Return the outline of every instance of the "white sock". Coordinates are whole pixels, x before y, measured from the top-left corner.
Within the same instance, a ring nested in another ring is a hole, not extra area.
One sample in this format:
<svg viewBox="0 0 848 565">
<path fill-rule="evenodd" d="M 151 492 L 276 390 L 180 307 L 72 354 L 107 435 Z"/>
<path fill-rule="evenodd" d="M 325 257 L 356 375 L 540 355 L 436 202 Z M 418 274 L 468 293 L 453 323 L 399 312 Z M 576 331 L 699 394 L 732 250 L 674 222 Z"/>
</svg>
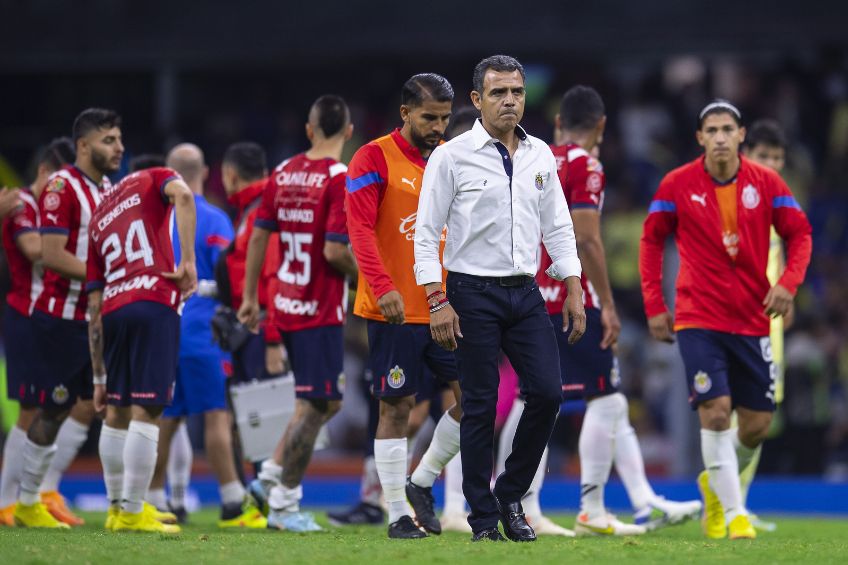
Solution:
<svg viewBox="0 0 848 565">
<path fill-rule="evenodd" d="M 742 473 L 748 466 L 754 458 L 757 452 L 757 448 L 749 448 L 742 443 L 738 436 L 738 428 L 731 428 L 733 446 L 737 456 L 739 473 Z"/>
<path fill-rule="evenodd" d="M 738 475 L 738 462 L 733 443 L 733 437 L 737 432 L 732 429 L 718 432 L 705 429 L 701 429 L 701 446 L 703 461 L 708 472 L 710 485 L 720 500 L 728 523 L 738 515 L 746 515 L 747 513 L 742 503 L 740 482 Z"/>
<path fill-rule="evenodd" d="M 405 488 L 407 465 L 407 438 L 393 438 L 391 439 L 375 439 L 374 448 L 376 466 L 386 502 L 388 506 L 389 524 L 393 523 L 405 515 L 412 516 L 412 510 L 406 499 Z"/>
<path fill-rule="evenodd" d="M 128 430 L 113 428 L 105 424 L 101 428 L 99 443 L 99 454 L 102 465 L 107 496 L 110 505 L 119 504 L 122 495 L 124 468 L 123 454 Z"/>
<path fill-rule="evenodd" d="M 219 491 L 221 502 L 223 506 L 238 504 L 240 504 L 244 501 L 245 495 L 245 490 L 243 485 L 240 481 L 236 480 L 219 486 Z"/>
<path fill-rule="evenodd" d="M 149 489 L 146 495 L 145 499 L 151 504 L 161 511 L 168 510 L 166 493 L 164 488 L 156 488 L 154 489 Z"/>
<path fill-rule="evenodd" d="M 0 510 L 16 503 L 25 459 L 21 457 L 27 437 L 27 432 L 17 426 L 13 426 L 6 438 L 3 453 L 3 463 L 0 472 Z"/>
<path fill-rule="evenodd" d="M 56 437 L 55 442 L 57 449 L 56 453 L 40 487 L 40 492 L 59 491 L 59 484 L 64 473 L 76 457 L 79 450 L 88 437 L 88 425 L 81 424 L 69 416 L 63 422 Z"/>
<path fill-rule="evenodd" d="M 516 397 L 507 419 L 504 424 L 500 435 L 495 467 L 495 477 L 497 477 L 505 471 L 505 462 L 511 453 L 514 438 L 525 404 L 524 400 Z"/>
<path fill-rule="evenodd" d="M 299 512 L 299 503 L 303 495 L 301 484 L 294 488 L 288 488 L 281 484 L 272 487 L 269 497 L 269 507 L 275 511 L 292 512 Z"/>
<path fill-rule="evenodd" d="M 465 498 L 462 489 L 462 478 L 463 480 L 461 457 L 461 451 L 449 461 L 445 468 L 445 483 L 444 510 L 443 514 L 464 514 L 466 511 Z"/>
<path fill-rule="evenodd" d="M 545 477 L 547 472 L 547 465 L 549 453 L 548 446 L 543 452 L 541 460 L 528 491 L 521 500 L 523 509 L 527 516 L 538 518 L 543 514 L 540 505 L 540 492 L 543 486 Z"/>
<path fill-rule="evenodd" d="M 597 398 L 588 402 L 579 439 L 579 451 L 581 470 L 581 513 L 586 512 L 590 519 L 605 515 L 604 498 L 604 487 L 608 480 L 614 457 L 615 428 L 619 420 L 626 414 L 627 406 L 626 400 L 620 393 Z"/>
<path fill-rule="evenodd" d="M 23 467 L 21 472 L 19 501 L 25 505 L 31 505 L 40 501 L 39 488 L 57 449 L 56 445 L 41 446 L 34 443 L 27 437 L 24 442 L 22 457 L 23 461 Z"/>
<path fill-rule="evenodd" d="M 154 424 L 132 420 L 129 425 L 123 453 L 124 463 L 124 479 L 122 491 L 122 509 L 129 513 L 140 513 L 154 472 L 157 456 L 157 449 L 159 434 L 159 427 Z"/>
<path fill-rule="evenodd" d="M 283 468 L 274 461 L 273 458 L 268 458 L 262 462 L 259 473 L 256 477 L 261 481 L 271 483 L 275 485 L 280 484 L 282 479 Z"/>
<path fill-rule="evenodd" d="M 615 431 L 614 463 L 618 475 L 624 484 L 633 509 L 637 512 L 645 508 L 655 499 L 656 495 L 647 479 L 639 442 L 636 433 L 631 424 L 626 412 L 624 417 L 619 421 Z"/>
<path fill-rule="evenodd" d="M 451 416 L 449 412 L 445 412 L 435 427 L 431 443 L 411 477 L 411 481 L 416 485 L 422 487 L 432 487 L 436 479 L 447 464 L 459 452 L 460 442 L 460 424 Z"/>
<path fill-rule="evenodd" d="M 364 458 L 363 465 L 363 473 L 360 486 L 360 500 L 373 506 L 381 506 L 382 487 L 380 481 L 374 456 L 372 455 Z"/>
<path fill-rule="evenodd" d="M 171 506 L 175 508 L 185 508 L 186 504 L 185 497 L 190 482 L 193 459 L 193 452 L 186 424 L 182 422 L 178 428 L 171 442 L 167 470 L 167 481 L 170 488 L 170 498 Z"/>
</svg>

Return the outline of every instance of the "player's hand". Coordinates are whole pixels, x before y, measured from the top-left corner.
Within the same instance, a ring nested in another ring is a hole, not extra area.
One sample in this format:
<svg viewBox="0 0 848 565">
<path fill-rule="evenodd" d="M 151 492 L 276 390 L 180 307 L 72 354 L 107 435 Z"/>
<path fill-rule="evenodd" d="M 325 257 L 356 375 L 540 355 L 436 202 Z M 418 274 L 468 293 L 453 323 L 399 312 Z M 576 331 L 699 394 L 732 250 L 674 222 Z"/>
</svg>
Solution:
<svg viewBox="0 0 848 565">
<path fill-rule="evenodd" d="M 664 312 L 648 318 L 648 324 L 650 333 L 653 338 L 668 343 L 674 343 L 673 322 L 672 315 L 668 312 Z"/>
<path fill-rule="evenodd" d="M 563 332 L 567 332 L 571 326 L 571 332 L 568 338 L 569 344 L 573 344 L 580 340 L 585 332 L 586 328 L 586 317 L 585 310 L 582 299 L 582 292 L 578 293 L 569 292 L 563 306 Z"/>
<path fill-rule="evenodd" d="M 283 347 L 279 344 L 266 344 L 265 358 L 266 370 L 270 375 L 279 375 L 285 373 L 287 369 L 287 359 Z"/>
<path fill-rule="evenodd" d="M 94 385 L 93 402 L 94 408 L 96 413 L 102 416 L 106 409 L 106 401 L 107 397 L 106 392 L 106 385 Z"/>
<path fill-rule="evenodd" d="M 260 307 L 257 300 L 253 299 L 244 298 L 240 307 L 237 313 L 238 320 L 252 332 L 257 332 L 260 312 Z"/>
<path fill-rule="evenodd" d="M 788 312 L 784 315 L 783 320 L 783 325 L 784 331 L 790 329 L 794 323 L 795 319 L 795 312 L 794 301 L 790 306 Z"/>
<path fill-rule="evenodd" d="M 181 292 L 182 301 L 185 301 L 197 290 L 198 280 L 195 262 L 181 262 L 176 268 L 174 272 L 162 272 L 161 274 L 164 278 L 175 281 Z"/>
<path fill-rule="evenodd" d="M 457 343 L 456 338 L 462 338 L 458 316 L 450 304 L 434 313 L 430 313 L 430 321 L 431 335 L 434 341 L 441 347 L 449 351 L 454 351 L 457 347 Z"/>
<path fill-rule="evenodd" d="M 616 344 L 621 331 L 621 323 L 614 305 L 610 305 L 601 307 L 601 322 L 603 330 L 603 337 L 600 345 L 602 349 L 606 349 Z"/>
<path fill-rule="evenodd" d="M 4 218 L 7 216 L 21 204 L 19 196 L 19 189 L 10 189 L 3 186 L 0 190 L 0 219 Z"/>
<path fill-rule="evenodd" d="M 786 316 L 789 312 L 793 302 L 793 295 L 784 287 L 777 283 L 770 289 L 762 303 L 764 307 L 765 314 L 771 317 L 782 316 Z"/>
<path fill-rule="evenodd" d="M 393 324 L 403 324 L 405 320 L 404 307 L 403 299 L 398 290 L 392 290 L 383 295 L 376 302 L 387 322 Z"/>
</svg>

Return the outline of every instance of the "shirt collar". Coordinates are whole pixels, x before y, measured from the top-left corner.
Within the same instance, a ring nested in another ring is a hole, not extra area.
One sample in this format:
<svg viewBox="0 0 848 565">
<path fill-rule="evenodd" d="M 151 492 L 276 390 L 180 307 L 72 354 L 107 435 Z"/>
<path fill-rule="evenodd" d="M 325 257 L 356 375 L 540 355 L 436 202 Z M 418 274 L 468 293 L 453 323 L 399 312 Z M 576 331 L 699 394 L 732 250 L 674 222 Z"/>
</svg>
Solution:
<svg viewBox="0 0 848 565">
<path fill-rule="evenodd" d="M 485 146 L 487 143 L 496 141 L 485 129 L 482 124 L 482 120 L 479 117 L 475 122 L 472 128 L 472 135 L 474 143 L 474 149 L 478 150 Z M 518 125 L 515 128 L 515 132 L 521 142 L 531 143 L 526 132 L 522 126 Z"/>
<path fill-rule="evenodd" d="M 74 169 L 82 177 L 90 182 L 99 189 L 103 188 L 104 182 L 107 177 L 104 174 L 103 179 L 100 183 L 95 181 L 81 169 L 74 164 L 69 164 L 68 167 Z"/>
<path fill-rule="evenodd" d="M 396 128 L 390 135 L 405 156 L 412 162 L 423 168 L 426 166 L 426 161 L 422 156 L 420 150 L 416 147 L 407 142 L 400 132 L 400 128 Z"/>
<path fill-rule="evenodd" d="M 263 190 L 266 185 L 267 179 L 263 178 L 248 185 L 238 192 L 228 198 L 228 203 L 241 211 L 262 195 Z"/>
</svg>

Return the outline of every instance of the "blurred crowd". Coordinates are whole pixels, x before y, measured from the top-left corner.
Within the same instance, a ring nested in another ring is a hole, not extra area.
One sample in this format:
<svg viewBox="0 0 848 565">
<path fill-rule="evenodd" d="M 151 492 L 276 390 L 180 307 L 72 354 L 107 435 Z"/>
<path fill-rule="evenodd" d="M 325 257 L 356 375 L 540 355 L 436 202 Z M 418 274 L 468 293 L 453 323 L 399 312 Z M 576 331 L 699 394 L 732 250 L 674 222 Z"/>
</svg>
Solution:
<svg viewBox="0 0 848 565">
<path fill-rule="evenodd" d="M 550 140 L 558 99 L 569 86 L 579 82 L 594 86 L 602 94 L 608 109 L 608 127 L 600 153 L 607 177 L 603 225 L 610 276 L 623 325 L 618 351 L 623 381 L 649 472 L 674 476 L 692 476 L 700 464 L 697 420 L 685 402 L 686 384 L 676 348 L 649 339 L 641 302 L 637 259 L 639 239 L 649 200 L 664 174 L 700 153 L 694 137 L 697 112 L 713 97 L 727 98 L 740 108 L 747 123 L 766 116 L 777 120 L 786 131 L 790 144 L 784 176 L 813 224 L 814 252 L 806 282 L 797 296 L 797 316 L 786 337 L 786 395 L 763 453 L 760 474 L 813 475 L 848 481 L 848 348 L 843 347 L 848 335 L 848 179 L 848 53 L 837 49 L 823 49 L 817 55 L 802 59 L 680 56 L 654 62 L 565 65 L 550 58 L 540 62 L 527 55 L 521 58 L 527 69 L 528 103 L 524 124 L 530 133 Z M 87 103 L 115 106 L 124 116 L 127 155 L 164 151 L 178 141 L 192 141 L 204 149 L 210 161 L 209 200 L 226 208 L 219 167 L 224 148 L 234 141 L 251 140 L 265 147 L 272 165 L 306 147 L 303 125 L 308 104 L 317 95 L 327 91 L 345 96 L 351 108 L 355 132 L 344 161 L 363 143 L 398 126 L 399 87 L 411 73 L 437 71 L 452 80 L 458 93 L 470 91 L 470 65 L 452 61 L 443 68 L 374 67 L 364 82 L 359 68 L 329 74 L 318 69 L 302 71 L 295 80 L 304 93 L 293 93 L 292 73 L 241 73 L 231 80 L 219 73 L 197 73 L 169 79 L 180 84 L 169 93 L 161 78 L 137 81 L 140 89 L 166 89 L 155 105 L 146 100 L 131 108 L 121 99 L 122 79 L 101 80 L 106 99 Z M 346 333 L 348 345 L 345 368 L 348 383 L 344 409 L 330 424 L 331 447 L 316 457 L 336 457 L 348 452 L 358 454 L 365 439 L 367 379 L 364 369 L 367 343 L 363 321 L 350 316 Z M 16 125 L 22 144 L 8 147 L 8 135 L 0 148 L 0 186 L 31 180 L 25 155 L 35 149 L 35 138 L 45 141 L 65 131 L 47 123 L 37 126 Z M 565 406 L 552 442 L 551 471 L 576 474 L 576 442 L 581 406 Z M 668 281 L 674 281 L 675 253 L 671 242 L 667 254 Z M 456 109 L 466 104 L 464 95 L 458 94 Z M 82 108 L 72 107 L 62 115 L 73 115 Z"/>
</svg>

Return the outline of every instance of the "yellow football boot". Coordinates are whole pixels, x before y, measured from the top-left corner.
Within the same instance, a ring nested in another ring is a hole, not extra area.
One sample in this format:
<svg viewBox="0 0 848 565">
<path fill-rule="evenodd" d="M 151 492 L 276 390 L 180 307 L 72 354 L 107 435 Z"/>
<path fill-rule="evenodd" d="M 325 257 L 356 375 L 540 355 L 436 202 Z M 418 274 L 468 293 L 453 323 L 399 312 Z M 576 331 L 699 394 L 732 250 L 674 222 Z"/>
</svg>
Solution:
<svg viewBox="0 0 848 565">
<path fill-rule="evenodd" d="M 15 525 L 19 527 L 32 528 L 61 529 L 70 529 L 69 525 L 56 519 L 48 510 L 45 504 L 39 502 L 32 505 L 25 505 L 20 502 L 16 504 L 13 516 Z"/>
<path fill-rule="evenodd" d="M 120 513 L 120 507 L 116 505 L 110 505 L 107 512 L 107 517 L 105 522 L 104 527 L 107 531 L 113 531 L 114 527 Z"/>
<path fill-rule="evenodd" d="M 85 520 L 74 514 L 67 506 L 65 498 L 57 491 L 48 491 L 40 493 L 42 503 L 46 506 L 51 515 L 58 520 L 72 526 L 80 526 L 84 524 Z"/>
<path fill-rule="evenodd" d="M 181 532 L 180 526 L 169 524 L 164 524 L 156 519 L 152 513 L 143 509 L 140 513 L 129 513 L 122 510 L 115 519 L 112 531 L 117 532 L 148 532 L 170 534 L 176 534 Z"/>
<path fill-rule="evenodd" d="M 14 503 L 4 508 L 0 508 L 0 526 L 15 527 L 14 516 L 14 512 L 16 504 Z"/>
<path fill-rule="evenodd" d="M 747 515 L 737 515 L 730 523 L 728 527 L 729 531 L 729 537 L 731 540 L 740 539 L 755 539 L 757 535 L 756 531 Z"/>
<path fill-rule="evenodd" d="M 705 470 L 699 474 L 697 481 L 704 503 L 704 513 L 702 519 L 702 529 L 707 537 L 713 539 L 724 539 L 727 535 L 727 526 L 722 506 L 718 497 L 709 485 L 709 473 Z"/>
<path fill-rule="evenodd" d="M 267 529 L 267 519 L 252 501 L 247 500 L 242 507 L 242 514 L 234 518 L 226 520 L 218 520 L 218 528 L 238 528 L 263 529 Z"/>
<path fill-rule="evenodd" d="M 158 510 L 155 506 L 147 502 L 143 502 L 143 511 L 151 515 L 156 520 L 165 524 L 173 525 L 178 523 L 176 515 L 170 512 Z"/>
</svg>

